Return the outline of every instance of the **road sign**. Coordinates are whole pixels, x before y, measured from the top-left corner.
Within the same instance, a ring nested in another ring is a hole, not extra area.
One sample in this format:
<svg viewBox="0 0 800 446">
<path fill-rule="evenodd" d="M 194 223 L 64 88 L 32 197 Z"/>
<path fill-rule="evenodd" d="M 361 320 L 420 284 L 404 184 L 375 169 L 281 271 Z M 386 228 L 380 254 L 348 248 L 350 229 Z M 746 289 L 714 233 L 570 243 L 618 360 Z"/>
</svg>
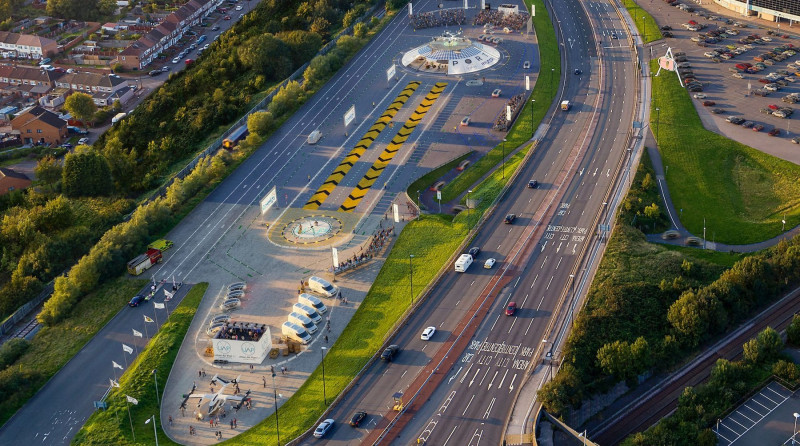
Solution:
<svg viewBox="0 0 800 446">
<path fill-rule="evenodd" d="M 387 77 L 387 81 L 389 81 L 395 76 L 396 72 L 396 68 L 395 64 L 392 64 L 386 71 Z"/>
<path fill-rule="evenodd" d="M 354 105 L 352 105 L 345 114 L 344 117 L 344 125 L 347 126 L 355 119 L 355 110 Z"/>
</svg>

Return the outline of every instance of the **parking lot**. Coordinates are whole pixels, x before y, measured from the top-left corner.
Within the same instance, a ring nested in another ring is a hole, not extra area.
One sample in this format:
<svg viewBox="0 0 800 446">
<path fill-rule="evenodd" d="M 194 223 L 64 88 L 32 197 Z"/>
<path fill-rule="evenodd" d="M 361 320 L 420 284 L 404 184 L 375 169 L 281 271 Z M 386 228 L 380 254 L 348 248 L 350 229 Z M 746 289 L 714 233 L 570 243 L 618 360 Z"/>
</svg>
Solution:
<svg viewBox="0 0 800 446">
<path fill-rule="evenodd" d="M 735 444 L 740 445 L 762 445 L 767 444 L 774 445 L 791 443 L 794 419 L 793 412 L 797 410 L 797 395 L 776 382 L 771 382 L 717 423 L 713 429 L 717 436 L 719 445 L 726 446 Z"/>
<path fill-rule="evenodd" d="M 762 27 L 768 22 L 754 23 L 715 5 L 699 5 L 689 0 L 683 0 L 684 8 L 673 6 L 664 0 L 650 0 L 641 4 L 654 16 L 666 38 L 651 45 L 651 53 L 654 58 L 664 55 L 669 46 L 675 54 L 684 53 L 676 58 L 678 72 L 694 99 L 696 109 L 706 128 L 772 155 L 800 164 L 800 126 L 795 121 L 800 114 L 793 114 L 800 106 L 800 39 L 784 30 Z"/>
</svg>

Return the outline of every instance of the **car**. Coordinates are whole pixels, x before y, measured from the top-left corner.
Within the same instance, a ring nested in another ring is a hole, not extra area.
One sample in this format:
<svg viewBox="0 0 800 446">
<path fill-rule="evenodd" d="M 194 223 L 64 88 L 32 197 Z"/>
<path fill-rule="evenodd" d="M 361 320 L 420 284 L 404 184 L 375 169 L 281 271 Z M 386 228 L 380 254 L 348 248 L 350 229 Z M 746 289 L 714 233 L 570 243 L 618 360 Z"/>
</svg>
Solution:
<svg viewBox="0 0 800 446">
<path fill-rule="evenodd" d="M 680 62 L 682 63 L 678 63 L 677 66 L 679 68 L 691 68 L 691 64 L 688 62 Z"/>
<path fill-rule="evenodd" d="M 611 39 L 618 39 L 617 35 L 614 33 L 613 33 L 610 35 Z"/>
<path fill-rule="evenodd" d="M 800 137 L 795 137 L 791 139 L 791 142 L 795 144 L 800 144 Z"/>
<path fill-rule="evenodd" d="M 163 67 L 162 67 L 161 71 L 166 73 L 170 71 L 170 67 L 169 66 L 165 66 Z"/>
<path fill-rule="evenodd" d="M 350 426 L 354 427 L 358 427 L 361 422 L 366 418 L 367 414 L 368 413 L 361 411 L 359 411 L 354 413 L 349 422 Z"/>
<path fill-rule="evenodd" d="M 512 213 L 510 214 L 508 214 L 505 216 L 504 223 L 508 224 L 512 224 L 515 220 L 516 219 L 516 215 Z"/>
<path fill-rule="evenodd" d="M 706 94 L 702 93 L 698 93 L 692 96 L 696 99 L 704 99 L 708 96 Z"/>
<path fill-rule="evenodd" d="M 244 8 L 240 5 L 237 5 L 235 8 L 236 11 L 240 11 Z"/>
<path fill-rule="evenodd" d="M 222 18 L 225 20 L 231 20 L 231 16 L 229 15 L 227 15 Z"/>
<path fill-rule="evenodd" d="M 673 28 L 671 26 L 665 25 L 663 26 L 661 26 L 660 29 L 664 31 L 671 31 Z"/>
<path fill-rule="evenodd" d="M 579 75 L 581 74 L 581 70 L 579 69 L 575 69 L 574 72 L 575 75 Z"/>
<path fill-rule="evenodd" d="M 136 295 L 130 300 L 128 305 L 131 307 L 138 307 L 143 301 L 144 303 L 145 298 L 143 295 Z"/>
<path fill-rule="evenodd" d="M 381 359 L 385 361 L 391 361 L 396 355 L 399 352 L 400 348 L 398 345 L 390 345 L 383 351 L 381 355 Z"/>
<path fill-rule="evenodd" d="M 506 306 L 505 313 L 506 316 L 513 316 L 517 309 L 517 303 L 512 301 Z"/>
<path fill-rule="evenodd" d="M 495 97 L 499 97 L 501 94 L 501 89 L 496 89 L 492 91 L 491 96 L 497 98 Z"/>
<path fill-rule="evenodd" d="M 771 80 L 766 78 L 762 78 L 757 81 L 764 84 L 767 84 L 771 83 Z"/>
<path fill-rule="evenodd" d="M 672 32 L 666 31 L 662 31 L 662 36 L 666 38 L 673 38 L 674 36 Z"/>
<path fill-rule="evenodd" d="M 697 92 L 702 91 L 702 86 L 696 85 L 691 85 L 693 86 L 689 86 L 688 89 L 691 92 Z"/>
<path fill-rule="evenodd" d="M 765 128 L 765 126 L 761 124 L 755 124 L 752 128 L 753 131 L 758 132 L 759 132 Z"/>
<path fill-rule="evenodd" d="M 707 100 L 708 101 L 703 101 L 702 105 L 708 107 L 716 105 L 715 101 Z"/>
<path fill-rule="evenodd" d="M 428 326 L 430 327 L 425 328 L 422 333 L 421 336 L 421 340 L 427 341 L 431 339 L 431 338 L 434 334 L 436 330 L 437 329 L 433 326 Z"/>
<path fill-rule="evenodd" d="M 737 125 L 739 125 L 744 122 L 744 119 L 734 116 L 730 116 L 725 120 L 728 122 Z"/>
<path fill-rule="evenodd" d="M 175 64 L 179 63 L 181 58 L 182 57 L 175 57 L 174 59 L 173 57 L 172 63 Z"/>
<path fill-rule="evenodd" d="M 523 64 L 523 69 L 530 69 L 530 63 L 529 61 L 525 61 Z"/>
<path fill-rule="evenodd" d="M 77 145 L 85 145 L 89 143 L 89 139 L 85 137 L 84 138 L 80 138 L 77 143 L 79 144 Z"/>
<path fill-rule="evenodd" d="M 316 438 L 322 438 L 333 426 L 335 422 L 333 419 L 326 419 L 322 421 L 314 431 L 313 436 Z"/>
<path fill-rule="evenodd" d="M 216 25 L 211 28 L 211 31 L 216 31 L 220 30 L 220 26 L 218 25 Z"/>
<path fill-rule="evenodd" d="M 61 144 L 61 147 L 68 149 L 74 148 L 72 147 L 74 146 L 70 143 L 66 142 L 66 143 Z"/>
<path fill-rule="evenodd" d="M 714 108 L 709 111 L 713 114 L 720 114 L 725 112 L 725 110 L 721 108 Z"/>
<path fill-rule="evenodd" d="M 781 108 L 776 104 L 771 104 L 767 106 L 772 110 L 777 110 Z"/>
<path fill-rule="evenodd" d="M 484 268 L 487 269 L 491 269 L 496 263 L 496 259 L 492 258 L 488 258 L 484 264 Z"/>
<path fill-rule="evenodd" d="M 462 119 L 460 123 L 460 126 L 468 126 L 470 123 L 470 117 L 467 116 Z"/>
<path fill-rule="evenodd" d="M 790 115 L 784 110 L 777 110 L 772 113 L 772 115 L 777 117 L 780 118 L 786 118 Z"/>
<path fill-rule="evenodd" d="M 527 185 L 528 188 L 538 188 L 538 187 L 539 184 L 537 180 L 530 180 Z"/>
<path fill-rule="evenodd" d="M 768 135 L 773 137 L 780 136 L 781 131 L 777 128 L 774 128 L 768 132 Z"/>
<path fill-rule="evenodd" d="M 151 70 L 149 73 L 149 76 L 157 76 L 163 72 L 159 69 L 155 70 Z"/>
<path fill-rule="evenodd" d="M 742 123 L 741 126 L 745 128 L 751 128 L 756 124 L 752 121 L 749 121 L 749 120 Z"/>
<path fill-rule="evenodd" d="M 469 249 L 468 254 L 472 256 L 474 258 L 472 259 L 476 259 L 481 250 L 480 249 L 479 247 L 473 247 Z"/>
<path fill-rule="evenodd" d="M 733 72 L 732 77 L 740 79 L 744 79 L 744 76 L 740 73 L 734 73 Z"/>
</svg>

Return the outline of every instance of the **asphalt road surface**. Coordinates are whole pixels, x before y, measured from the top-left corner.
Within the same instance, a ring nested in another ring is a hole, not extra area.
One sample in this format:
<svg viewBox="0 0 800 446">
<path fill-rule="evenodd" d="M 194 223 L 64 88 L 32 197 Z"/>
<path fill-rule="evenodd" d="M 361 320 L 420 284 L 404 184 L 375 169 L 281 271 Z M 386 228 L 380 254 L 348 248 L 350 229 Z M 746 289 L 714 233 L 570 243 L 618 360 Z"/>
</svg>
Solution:
<svg viewBox="0 0 800 446">
<path fill-rule="evenodd" d="M 109 388 L 110 379 L 118 379 L 124 371 L 114 367 L 112 361 L 126 369 L 154 334 L 156 322 L 145 323 L 143 315 L 158 321 L 158 326 L 166 320 L 166 310 L 155 310 L 151 302 L 165 303 L 170 313 L 178 305 L 191 287 L 182 286 L 171 301 L 166 302 L 160 286 L 154 299 L 135 308 L 126 307 L 113 318 L 38 392 L 0 429 L 0 445 L 40 444 L 49 445 L 69 445 L 71 440 L 95 409 L 94 402 L 101 400 Z M 161 389 L 166 381 L 168 370 L 164 370 L 157 375 Z M 131 355 L 123 351 L 123 344 L 135 349 Z M 144 337 L 136 337 L 132 334 L 134 329 L 142 333 Z M 166 283 L 167 288 L 171 291 L 171 283 Z M 142 292 L 149 292 L 149 285 Z"/>
<path fill-rule="evenodd" d="M 585 11 L 578 2 L 558 2 L 555 6 L 560 27 L 559 38 L 566 53 L 565 86 L 559 101 L 565 98 L 575 104 L 567 114 L 556 109 L 547 134 L 517 182 L 471 244 L 484 250 L 466 274 L 448 273 L 393 341 L 403 349 L 392 363 L 374 362 L 353 390 L 328 416 L 340 422 L 325 443 L 336 444 L 372 443 L 396 415 L 391 409 L 393 393 L 403 391 L 405 405 L 421 386 L 418 403 L 412 404 L 413 421 L 400 423 L 382 442 L 413 443 L 419 438 L 430 444 L 497 444 L 501 438 L 503 425 L 529 363 L 536 355 L 550 319 L 568 289 L 582 248 L 594 231 L 593 223 L 613 182 L 617 167 L 626 154 L 626 135 L 631 126 L 636 80 L 631 54 L 615 11 L 608 4 L 598 4 Z M 343 425 L 356 410 L 368 411 L 369 416 L 358 430 Z M 432 341 L 421 341 L 419 335 L 425 326 L 438 327 Z M 489 271 L 480 267 L 488 257 L 498 258 L 498 267 Z M 519 308 L 514 316 L 503 316 L 505 306 L 513 300 Z M 519 215 L 512 226 L 501 223 L 508 212 Z M 596 52 L 595 37 L 602 48 L 602 77 Z M 526 189 L 529 178 L 538 179 L 540 189 Z M 426 389 L 418 381 L 441 382 L 435 389 Z M 479 320 L 479 328 L 467 339 L 462 339 Z M 598 27 L 593 33 L 587 12 Z M 602 102 L 596 103 L 598 89 L 603 91 Z"/>
</svg>

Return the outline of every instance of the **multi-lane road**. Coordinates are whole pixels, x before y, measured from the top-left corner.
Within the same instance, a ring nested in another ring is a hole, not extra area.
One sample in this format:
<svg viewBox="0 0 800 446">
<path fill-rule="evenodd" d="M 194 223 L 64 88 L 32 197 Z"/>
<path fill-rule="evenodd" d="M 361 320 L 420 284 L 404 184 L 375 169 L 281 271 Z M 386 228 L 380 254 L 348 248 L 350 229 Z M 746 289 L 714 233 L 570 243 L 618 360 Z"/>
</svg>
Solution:
<svg viewBox="0 0 800 446">
<path fill-rule="evenodd" d="M 393 363 L 376 362 L 367 369 L 354 388 L 328 415 L 344 424 L 357 409 L 371 414 L 359 430 L 339 425 L 326 442 L 332 444 L 410 443 L 420 439 L 429 444 L 497 444 L 502 437 L 504 424 L 532 361 L 536 361 L 544 348 L 553 349 L 541 341 L 554 330 L 551 322 L 565 300 L 583 250 L 596 230 L 596 219 L 603 210 L 622 161 L 627 157 L 627 136 L 632 126 L 637 81 L 633 56 L 616 12 L 610 4 L 600 3 L 585 7 L 578 1 L 553 3 L 564 68 L 559 100 L 570 100 L 574 107 L 566 113 L 555 109 L 536 150 L 516 181 L 470 244 L 484 250 L 467 273 L 448 272 L 392 342 L 403 348 Z M 400 417 L 391 407 L 393 393 L 402 391 L 406 412 Z M 432 341 L 421 341 L 420 332 L 427 326 L 438 327 Z M 481 269 L 484 259 L 497 257 L 499 266 L 491 270 Z M 513 300 L 519 308 L 514 316 L 504 316 L 504 307 Z M 508 212 L 519 215 L 514 225 L 503 225 L 503 219 Z M 540 181 L 539 189 L 526 188 L 528 178 Z"/>
</svg>

